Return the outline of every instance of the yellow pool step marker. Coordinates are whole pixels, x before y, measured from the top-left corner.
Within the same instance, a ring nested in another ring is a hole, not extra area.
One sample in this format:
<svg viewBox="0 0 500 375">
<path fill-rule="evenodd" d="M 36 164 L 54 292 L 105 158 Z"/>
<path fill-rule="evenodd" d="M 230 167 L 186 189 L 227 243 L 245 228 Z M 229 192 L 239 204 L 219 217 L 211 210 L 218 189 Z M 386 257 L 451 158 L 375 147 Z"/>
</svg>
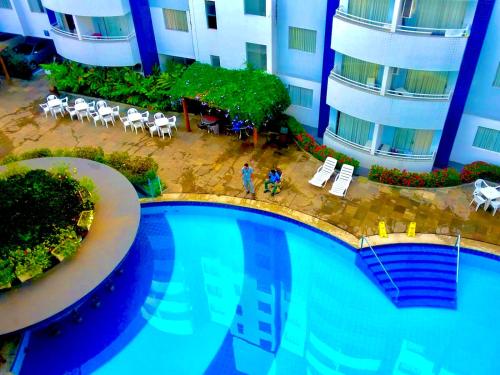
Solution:
<svg viewBox="0 0 500 375">
<path fill-rule="evenodd" d="M 415 237 L 416 233 L 416 222 L 410 222 L 407 233 L 408 237 Z"/>
<path fill-rule="evenodd" d="M 387 238 L 388 237 L 385 223 L 384 221 L 380 221 L 378 226 L 379 228 L 379 236 L 383 238 Z"/>
</svg>

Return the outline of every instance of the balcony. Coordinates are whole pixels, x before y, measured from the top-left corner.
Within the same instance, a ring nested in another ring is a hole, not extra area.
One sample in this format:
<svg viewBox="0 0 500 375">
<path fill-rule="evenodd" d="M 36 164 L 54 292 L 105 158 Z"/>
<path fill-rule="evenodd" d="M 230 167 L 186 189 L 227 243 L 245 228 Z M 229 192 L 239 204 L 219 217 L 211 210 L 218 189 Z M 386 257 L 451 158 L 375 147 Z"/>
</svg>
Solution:
<svg viewBox="0 0 500 375">
<path fill-rule="evenodd" d="M 329 127 L 325 132 L 323 140 L 324 144 L 338 151 L 346 154 L 359 160 L 361 167 L 368 168 L 375 164 L 383 166 L 387 168 L 392 168 L 405 169 L 414 172 L 428 172 L 432 170 L 435 154 L 433 153 L 426 155 L 416 155 L 405 153 L 400 153 L 381 150 L 376 150 L 374 154 L 371 153 L 371 147 L 359 145 L 355 143 L 340 137 L 333 132 Z"/>
<path fill-rule="evenodd" d="M 78 36 L 76 33 L 65 30 L 56 25 L 52 25 L 51 30 L 52 37 L 58 53 L 65 58 L 85 64 L 100 66 L 132 66 L 141 62 L 135 35 L 133 32 L 127 35 L 119 36 L 85 35 Z"/>
<path fill-rule="evenodd" d="M 364 120 L 380 124 L 391 124 L 399 127 L 410 128 L 430 129 L 435 130 L 443 128 L 450 102 L 450 94 L 439 95 L 410 93 L 400 89 L 396 90 L 388 90 L 385 95 L 381 95 L 381 88 L 376 86 L 357 82 L 344 77 L 332 70 L 329 78 L 327 92 L 327 104 L 339 111 Z"/>
<path fill-rule="evenodd" d="M 460 65 L 467 41 L 468 29 L 437 29 L 413 27 L 400 25 L 392 32 L 390 24 L 366 19 L 350 15 L 339 8 L 333 20 L 332 41 L 332 49 L 341 53 L 366 61 L 381 65 L 420 70 L 447 71 L 459 71 Z"/>
<path fill-rule="evenodd" d="M 119 16 L 124 15 L 130 12 L 130 5 L 128 0 L 104 0 L 106 1 L 98 0 L 42 0 L 42 3 L 45 8 L 61 13 L 93 17 L 102 17 Z"/>
</svg>

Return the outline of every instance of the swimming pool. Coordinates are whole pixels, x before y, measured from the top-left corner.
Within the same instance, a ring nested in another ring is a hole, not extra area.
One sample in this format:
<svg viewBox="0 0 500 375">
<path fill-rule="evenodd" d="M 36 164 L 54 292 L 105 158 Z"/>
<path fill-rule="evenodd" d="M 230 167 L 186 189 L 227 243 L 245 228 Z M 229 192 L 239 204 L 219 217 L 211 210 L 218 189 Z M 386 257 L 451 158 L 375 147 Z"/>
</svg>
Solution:
<svg viewBox="0 0 500 375">
<path fill-rule="evenodd" d="M 95 293 L 95 297 L 79 307 L 80 323 L 71 316 L 58 323 L 57 336 L 47 328 L 32 332 L 21 374 L 93 373 L 100 374 L 372 374 L 500 374 L 498 351 L 500 296 L 500 262 L 471 254 L 462 254 L 457 310 L 422 308 L 398 309 L 355 265 L 355 253 L 348 245 L 301 224 L 275 216 L 255 211 L 208 204 L 171 203 L 143 206 L 140 228 L 135 243 L 123 265 L 123 274 L 116 274 Z"/>
</svg>

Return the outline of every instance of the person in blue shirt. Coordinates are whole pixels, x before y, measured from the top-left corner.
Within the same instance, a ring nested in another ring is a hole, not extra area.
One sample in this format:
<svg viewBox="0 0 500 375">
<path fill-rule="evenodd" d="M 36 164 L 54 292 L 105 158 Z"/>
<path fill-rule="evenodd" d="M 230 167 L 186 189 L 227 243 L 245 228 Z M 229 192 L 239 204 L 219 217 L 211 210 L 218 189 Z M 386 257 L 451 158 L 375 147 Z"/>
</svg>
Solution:
<svg viewBox="0 0 500 375">
<path fill-rule="evenodd" d="M 268 177 L 268 178 L 264 183 L 264 193 L 267 193 L 271 191 L 271 195 L 274 196 L 277 192 L 277 191 L 280 186 L 281 179 L 281 175 L 277 170 L 273 169 L 269 172 Z M 272 188 L 272 191 L 268 189 L 270 184 Z"/>
<path fill-rule="evenodd" d="M 248 165 L 250 164 L 246 163 L 245 162 L 244 166 L 241 171 L 243 183 L 245 189 L 247 194 L 249 193 L 254 194 L 255 194 L 254 186 L 252 180 L 253 168 Z"/>
</svg>

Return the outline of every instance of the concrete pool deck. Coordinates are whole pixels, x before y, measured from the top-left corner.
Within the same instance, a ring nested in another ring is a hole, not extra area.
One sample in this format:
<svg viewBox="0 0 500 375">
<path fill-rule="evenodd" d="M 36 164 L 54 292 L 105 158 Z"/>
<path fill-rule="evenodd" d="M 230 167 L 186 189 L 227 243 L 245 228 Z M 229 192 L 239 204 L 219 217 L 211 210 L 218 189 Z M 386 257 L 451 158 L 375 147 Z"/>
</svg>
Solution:
<svg viewBox="0 0 500 375">
<path fill-rule="evenodd" d="M 245 162 L 249 162 L 255 170 L 256 201 L 292 209 L 340 228 L 356 238 L 376 235 L 379 221 L 385 221 L 389 233 L 404 233 L 410 221 L 417 221 L 417 233 L 437 235 L 441 238 L 454 238 L 460 232 L 463 240 L 490 248 L 489 252 L 500 254 L 500 215 L 493 217 L 490 212 L 476 211 L 469 205 L 473 189 L 471 184 L 451 188 L 429 189 L 412 189 L 389 186 L 371 182 L 365 177 L 355 178 L 344 200 L 327 193 L 331 183 L 323 190 L 307 183 L 321 163 L 292 145 L 285 149 L 279 149 L 264 143 L 266 139 L 261 138 L 257 147 L 232 137 L 209 134 L 197 128 L 198 116 L 192 116 L 192 133 L 187 132 L 178 113 L 178 132 L 174 132 L 172 139 L 151 138 L 149 132 L 139 133 L 124 132 L 121 123 L 108 129 L 89 122 L 72 121 L 67 118 L 61 119 L 45 118 L 37 106 L 44 101 L 49 92 L 44 79 L 40 77 L 29 82 L 14 80 L 13 85 L 3 85 L 0 91 L 0 157 L 12 152 L 18 153 L 41 147 L 53 148 L 83 146 L 101 146 L 105 152 L 126 151 L 133 155 L 151 156 L 159 163 L 159 176 L 167 183 L 166 194 L 204 194 L 245 199 L 251 197 L 246 195 L 241 182 L 240 169 Z M 263 182 L 268 171 L 274 165 L 279 165 L 284 172 L 285 182 L 283 191 L 275 197 L 263 193 Z"/>
</svg>

